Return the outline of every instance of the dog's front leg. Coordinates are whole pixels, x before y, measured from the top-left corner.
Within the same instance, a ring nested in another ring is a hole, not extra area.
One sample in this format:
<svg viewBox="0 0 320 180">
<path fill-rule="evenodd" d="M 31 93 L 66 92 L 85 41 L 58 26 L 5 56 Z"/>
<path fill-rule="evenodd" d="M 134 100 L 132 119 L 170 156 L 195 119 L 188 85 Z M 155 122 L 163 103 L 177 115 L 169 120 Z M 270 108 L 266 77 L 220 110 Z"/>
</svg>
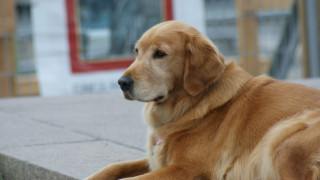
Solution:
<svg viewBox="0 0 320 180">
<path fill-rule="evenodd" d="M 187 171 L 186 171 L 182 168 L 178 166 L 167 166 L 169 167 L 162 168 L 153 172 L 148 173 L 138 176 L 130 178 L 125 178 L 121 180 L 183 180 L 194 179 L 194 178 L 191 171 L 193 170 Z"/>
<path fill-rule="evenodd" d="M 95 173 L 86 179 L 87 180 L 117 180 L 122 178 L 131 177 L 137 176 L 149 172 L 149 167 L 147 159 L 143 159 L 134 161 L 115 164 L 108 166 Z"/>
</svg>

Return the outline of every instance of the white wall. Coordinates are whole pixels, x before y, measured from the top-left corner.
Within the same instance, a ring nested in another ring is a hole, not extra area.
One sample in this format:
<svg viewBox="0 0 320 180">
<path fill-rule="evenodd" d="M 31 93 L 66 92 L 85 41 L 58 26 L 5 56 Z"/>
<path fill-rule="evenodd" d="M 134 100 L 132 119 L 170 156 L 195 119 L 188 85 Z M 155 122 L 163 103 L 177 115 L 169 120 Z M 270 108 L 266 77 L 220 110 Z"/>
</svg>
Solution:
<svg viewBox="0 0 320 180">
<path fill-rule="evenodd" d="M 41 96 L 54 96 L 87 93 L 92 93 L 105 92 L 119 90 L 117 82 L 124 70 L 119 70 L 72 74 L 71 69 L 69 55 L 69 48 L 65 0 L 32 0 L 32 23 L 34 34 L 34 39 L 36 67 L 40 89 Z M 173 3 L 174 18 L 192 25 L 199 29 L 201 32 L 205 33 L 204 11 L 203 0 L 174 0 Z"/>
<path fill-rule="evenodd" d="M 204 9 L 204 0 L 173 0 L 174 19 L 184 22 L 193 26 L 197 28 L 198 30 L 204 34 L 206 34 L 206 29 Z"/>
</svg>

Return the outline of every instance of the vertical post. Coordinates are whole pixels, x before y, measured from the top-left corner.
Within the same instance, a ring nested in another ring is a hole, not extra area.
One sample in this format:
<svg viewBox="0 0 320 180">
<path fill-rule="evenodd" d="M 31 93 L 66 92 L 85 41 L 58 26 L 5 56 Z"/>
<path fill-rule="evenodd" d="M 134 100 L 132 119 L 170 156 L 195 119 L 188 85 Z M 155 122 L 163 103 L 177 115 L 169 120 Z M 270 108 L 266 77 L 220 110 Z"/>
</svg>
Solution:
<svg viewBox="0 0 320 180">
<path fill-rule="evenodd" d="M 256 9 L 254 8 L 256 7 L 254 1 L 250 0 L 236 0 L 236 5 L 238 16 L 237 22 L 238 30 L 238 41 L 239 49 L 238 47 L 239 54 L 240 64 L 246 71 L 255 76 L 259 74 L 260 66 L 258 58 L 259 49 L 258 44 L 258 19 L 255 13 Z"/>
<path fill-rule="evenodd" d="M 306 13 L 305 0 L 299 0 L 298 3 L 299 26 L 300 32 L 300 36 L 302 47 L 302 61 L 303 77 L 305 78 L 310 77 L 310 66 L 308 50 L 308 41 L 306 17 Z"/>
<path fill-rule="evenodd" d="M 305 18 L 306 23 L 307 45 L 307 51 L 309 59 L 309 63 L 310 75 L 312 77 L 320 77 L 320 55 L 319 51 L 320 47 L 319 37 L 320 33 L 319 18 L 320 13 L 319 12 L 319 2 L 316 0 L 308 0 L 301 3 L 305 3 L 305 8 L 306 6 L 305 12 L 306 20 Z"/>
<path fill-rule="evenodd" d="M 14 80 L 14 69 L 15 71 L 14 64 L 14 44 L 15 22 L 15 11 L 14 0 L 0 0 L 0 97 L 8 97 L 14 95 L 14 89 L 15 85 Z"/>
</svg>

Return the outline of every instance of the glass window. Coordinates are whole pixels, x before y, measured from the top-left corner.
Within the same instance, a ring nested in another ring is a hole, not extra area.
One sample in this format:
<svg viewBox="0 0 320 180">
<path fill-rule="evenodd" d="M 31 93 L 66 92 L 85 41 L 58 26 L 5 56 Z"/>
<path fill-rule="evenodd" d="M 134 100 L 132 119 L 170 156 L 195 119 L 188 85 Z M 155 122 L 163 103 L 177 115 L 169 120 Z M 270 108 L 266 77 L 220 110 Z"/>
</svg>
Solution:
<svg viewBox="0 0 320 180">
<path fill-rule="evenodd" d="M 107 58 L 128 57 L 132 55 L 132 50 L 135 42 L 140 37 L 142 33 L 152 26 L 162 21 L 161 1 L 139 0 L 131 1 L 133 0 L 79 0 L 78 7 L 79 24 L 81 57 L 83 61 L 94 61 Z"/>
<path fill-rule="evenodd" d="M 65 0 L 67 9 L 69 42 L 70 50 L 70 60 L 73 73 L 125 68 L 131 64 L 134 56 L 133 49 L 136 42 L 145 31 L 151 27 L 163 21 L 172 19 L 172 0 L 166 0 L 154 1 L 148 0 Z"/>
</svg>

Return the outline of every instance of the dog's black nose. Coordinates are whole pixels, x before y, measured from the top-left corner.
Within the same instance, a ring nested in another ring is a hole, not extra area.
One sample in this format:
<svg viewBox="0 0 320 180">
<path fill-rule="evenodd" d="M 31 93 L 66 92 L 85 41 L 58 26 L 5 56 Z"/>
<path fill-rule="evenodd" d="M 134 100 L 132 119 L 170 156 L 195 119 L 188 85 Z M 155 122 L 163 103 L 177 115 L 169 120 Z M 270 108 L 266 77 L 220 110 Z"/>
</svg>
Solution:
<svg viewBox="0 0 320 180">
<path fill-rule="evenodd" d="M 134 82 L 130 77 L 126 76 L 125 77 L 121 77 L 118 81 L 118 83 L 120 86 L 122 90 L 122 91 L 126 91 L 130 89 L 131 89 L 132 86 Z"/>
</svg>

